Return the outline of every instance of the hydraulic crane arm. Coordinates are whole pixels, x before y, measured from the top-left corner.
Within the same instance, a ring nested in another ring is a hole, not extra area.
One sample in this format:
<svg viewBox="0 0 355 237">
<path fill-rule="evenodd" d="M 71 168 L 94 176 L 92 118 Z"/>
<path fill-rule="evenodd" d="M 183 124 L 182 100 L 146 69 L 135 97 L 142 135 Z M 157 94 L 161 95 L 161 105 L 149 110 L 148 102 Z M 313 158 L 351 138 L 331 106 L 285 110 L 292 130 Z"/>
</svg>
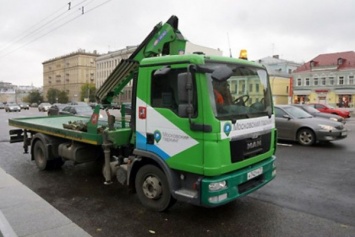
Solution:
<svg viewBox="0 0 355 237">
<path fill-rule="evenodd" d="M 175 16 L 171 16 L 165 24 L 160 23 L 156 25 L 150 33 L 145 39 L 137 48 L 128 59 L 121 61 L 109 76 L 102 86 L 97 90 L 96 96 L 97 100 L 103 104 L 110 104 L 115 96 L 117 96 L 129 82 L 138 71 L 139 64 L 142 59 L 162 55 L 171 55 L 184 54 L 185 52 L 186 40 L 178 29 L 178 18 Z"/>
</svg>

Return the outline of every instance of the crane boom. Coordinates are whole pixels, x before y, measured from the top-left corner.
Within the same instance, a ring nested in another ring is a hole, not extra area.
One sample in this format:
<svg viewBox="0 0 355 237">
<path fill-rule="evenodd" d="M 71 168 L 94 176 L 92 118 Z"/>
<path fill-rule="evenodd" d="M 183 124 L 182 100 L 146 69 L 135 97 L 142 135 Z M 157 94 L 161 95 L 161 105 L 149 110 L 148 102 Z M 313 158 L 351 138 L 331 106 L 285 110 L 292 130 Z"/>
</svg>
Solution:
<svg viewBox="0 0 355 237">
<path fill-rule="evenodd" d="M 162 55 L 176 55 L 185 53 L 186 40 L 178 29 L 178 18 L 173 14 L 165 24 L 158 23 L 144 40 L 131 55 L 128 59 L 121 60 L 117 66 L 98 90 L 96 94 L 97 101 L 103 104 L 110 104 L 114 97 L 118 95 L 134 76 L 138 71 L 139 65 L 142 59 Z"/>
</svg>

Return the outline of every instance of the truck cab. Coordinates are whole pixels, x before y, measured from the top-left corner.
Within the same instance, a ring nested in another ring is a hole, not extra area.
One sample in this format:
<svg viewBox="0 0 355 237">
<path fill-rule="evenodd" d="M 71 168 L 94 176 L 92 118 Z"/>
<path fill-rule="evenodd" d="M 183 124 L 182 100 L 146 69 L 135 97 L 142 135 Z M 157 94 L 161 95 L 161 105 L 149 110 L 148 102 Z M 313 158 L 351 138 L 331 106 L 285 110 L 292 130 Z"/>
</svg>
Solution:
<svg viewBox="0 0 355 237">
<path fill-rule="evenodd" d="M 135 132 L 135 145 L 134 154 L 143 157 L 146 162 L 152 162 L 162 169 L 166 176 L 173 198 L 204 206 L 217 206 L 254 191 L 269 182 L 275 175 L 274 155 L 275 151 L 276 132 L 274 124 L 273 105 L 268 76 L 265 68 L 257 64 L 239 59 L 191 54 L 193 55 L 178 55 L 148 58 L 141 61 L 138 75 L 134 83 L 137 92 L 134 97 L 135 112 L 132 118 Z M 218 103 L 215 91 L 221 88 L 225 85 L 221 93 L 224 97 L 224 103 Z M 154 192 L 147 191 L 143 196 L 154 196 Z M 153 190 L 158 188 L 153 182 Z"/>
</svg>

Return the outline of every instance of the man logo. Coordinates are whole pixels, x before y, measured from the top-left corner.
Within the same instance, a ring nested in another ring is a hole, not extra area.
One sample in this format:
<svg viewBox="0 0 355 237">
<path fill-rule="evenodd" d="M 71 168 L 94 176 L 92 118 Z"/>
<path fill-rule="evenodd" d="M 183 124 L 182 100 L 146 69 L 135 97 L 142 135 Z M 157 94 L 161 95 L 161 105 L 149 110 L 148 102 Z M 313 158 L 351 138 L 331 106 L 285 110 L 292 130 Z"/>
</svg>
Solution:
<svg viewBox="0 0 355 237">
<path fill-rule="evenodd" d="M 247 141 L 247 145 L 246 149 L 249 150 L 260 147 L 262 146 L 262 142 L 261 139 L 256 139 L 258 140 L 252 140 L 248 142 Z"/>
</svg>

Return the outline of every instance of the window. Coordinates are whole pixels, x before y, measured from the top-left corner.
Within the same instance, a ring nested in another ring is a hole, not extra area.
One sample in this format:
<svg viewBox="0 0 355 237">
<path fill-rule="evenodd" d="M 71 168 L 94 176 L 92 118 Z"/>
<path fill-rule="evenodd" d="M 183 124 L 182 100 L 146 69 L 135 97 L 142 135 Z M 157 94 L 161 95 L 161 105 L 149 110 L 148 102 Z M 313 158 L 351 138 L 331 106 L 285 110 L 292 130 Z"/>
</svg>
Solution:
<svg viewBox="0 0 355 237">
<path fill-rule="evenodd" d="M 301 86 L 302 84 L 302 82 L 300 78 L 298 78 L 297 81 L 297 86 Z"/>
<path fill-rule="evenodd" d="M 344 85 L 344 77 L 342 76 L 340 77 L 339 78 L 338 85 Z"/>
<path fill-rule="evenodd" d="M 352 74 L 351 77 L 350 75 L 348 79 L 349 81 L 349 85 L 353 85 L 354 83 L 354 77 Z"/>
<path fill-rule="evenodd" d="M 259 93 L 259 85 L 258 82 L 255 86 L 257 87 L 255 88 L 257 93 L 258 91 Z"/>
<path fill-rule="evenodd" d="M 254 91 L 252 90 L 253 88 L 253 84 L 249 84 L 249 92 L 250 92 Z"/>
<path fill-rule="evenodd" d="M 314 86 L 317 86 L 318 84 L 318 78 L 314 78 L 313 80 Z"/>
<path fill-rule="evenodd" d="M 321 78 L 321 85 L 325 86 L 326 84 L 326 78 L 322 77 L 324 78 Z"/>
<path fill-rule="evenodd" d="M 329 85 L 334 85 L 334 77 L 329 77 Z"/>
<path fill-rule="evenodd" d="M 308 86 L 310 85 L 309 78 L 306 78 L 305 81 L 305 85 Z"/>
<path fill-rule="evenodd" d="M 187 69 L 172 69 L 164 75 L 152 76 L 151 93 L 151 103 L 152 107 L 158 108 L 171 109 L 174 113 L 178 114 L 178 109 L 180 104 L 187 104 L 187 101 L 181 101 L 179 97 L 178 86 L 178 75 L 181 73 L 185 73 Z M 196 110 L 197 108 L 195 100 L 192 101 L 194 112 L 192 113 L 196 115 Z M 193 86 L 193 93 L 195 96 L 191 96 L 194 100 L 196 97 L 195 86 Z"/>
</svg>

